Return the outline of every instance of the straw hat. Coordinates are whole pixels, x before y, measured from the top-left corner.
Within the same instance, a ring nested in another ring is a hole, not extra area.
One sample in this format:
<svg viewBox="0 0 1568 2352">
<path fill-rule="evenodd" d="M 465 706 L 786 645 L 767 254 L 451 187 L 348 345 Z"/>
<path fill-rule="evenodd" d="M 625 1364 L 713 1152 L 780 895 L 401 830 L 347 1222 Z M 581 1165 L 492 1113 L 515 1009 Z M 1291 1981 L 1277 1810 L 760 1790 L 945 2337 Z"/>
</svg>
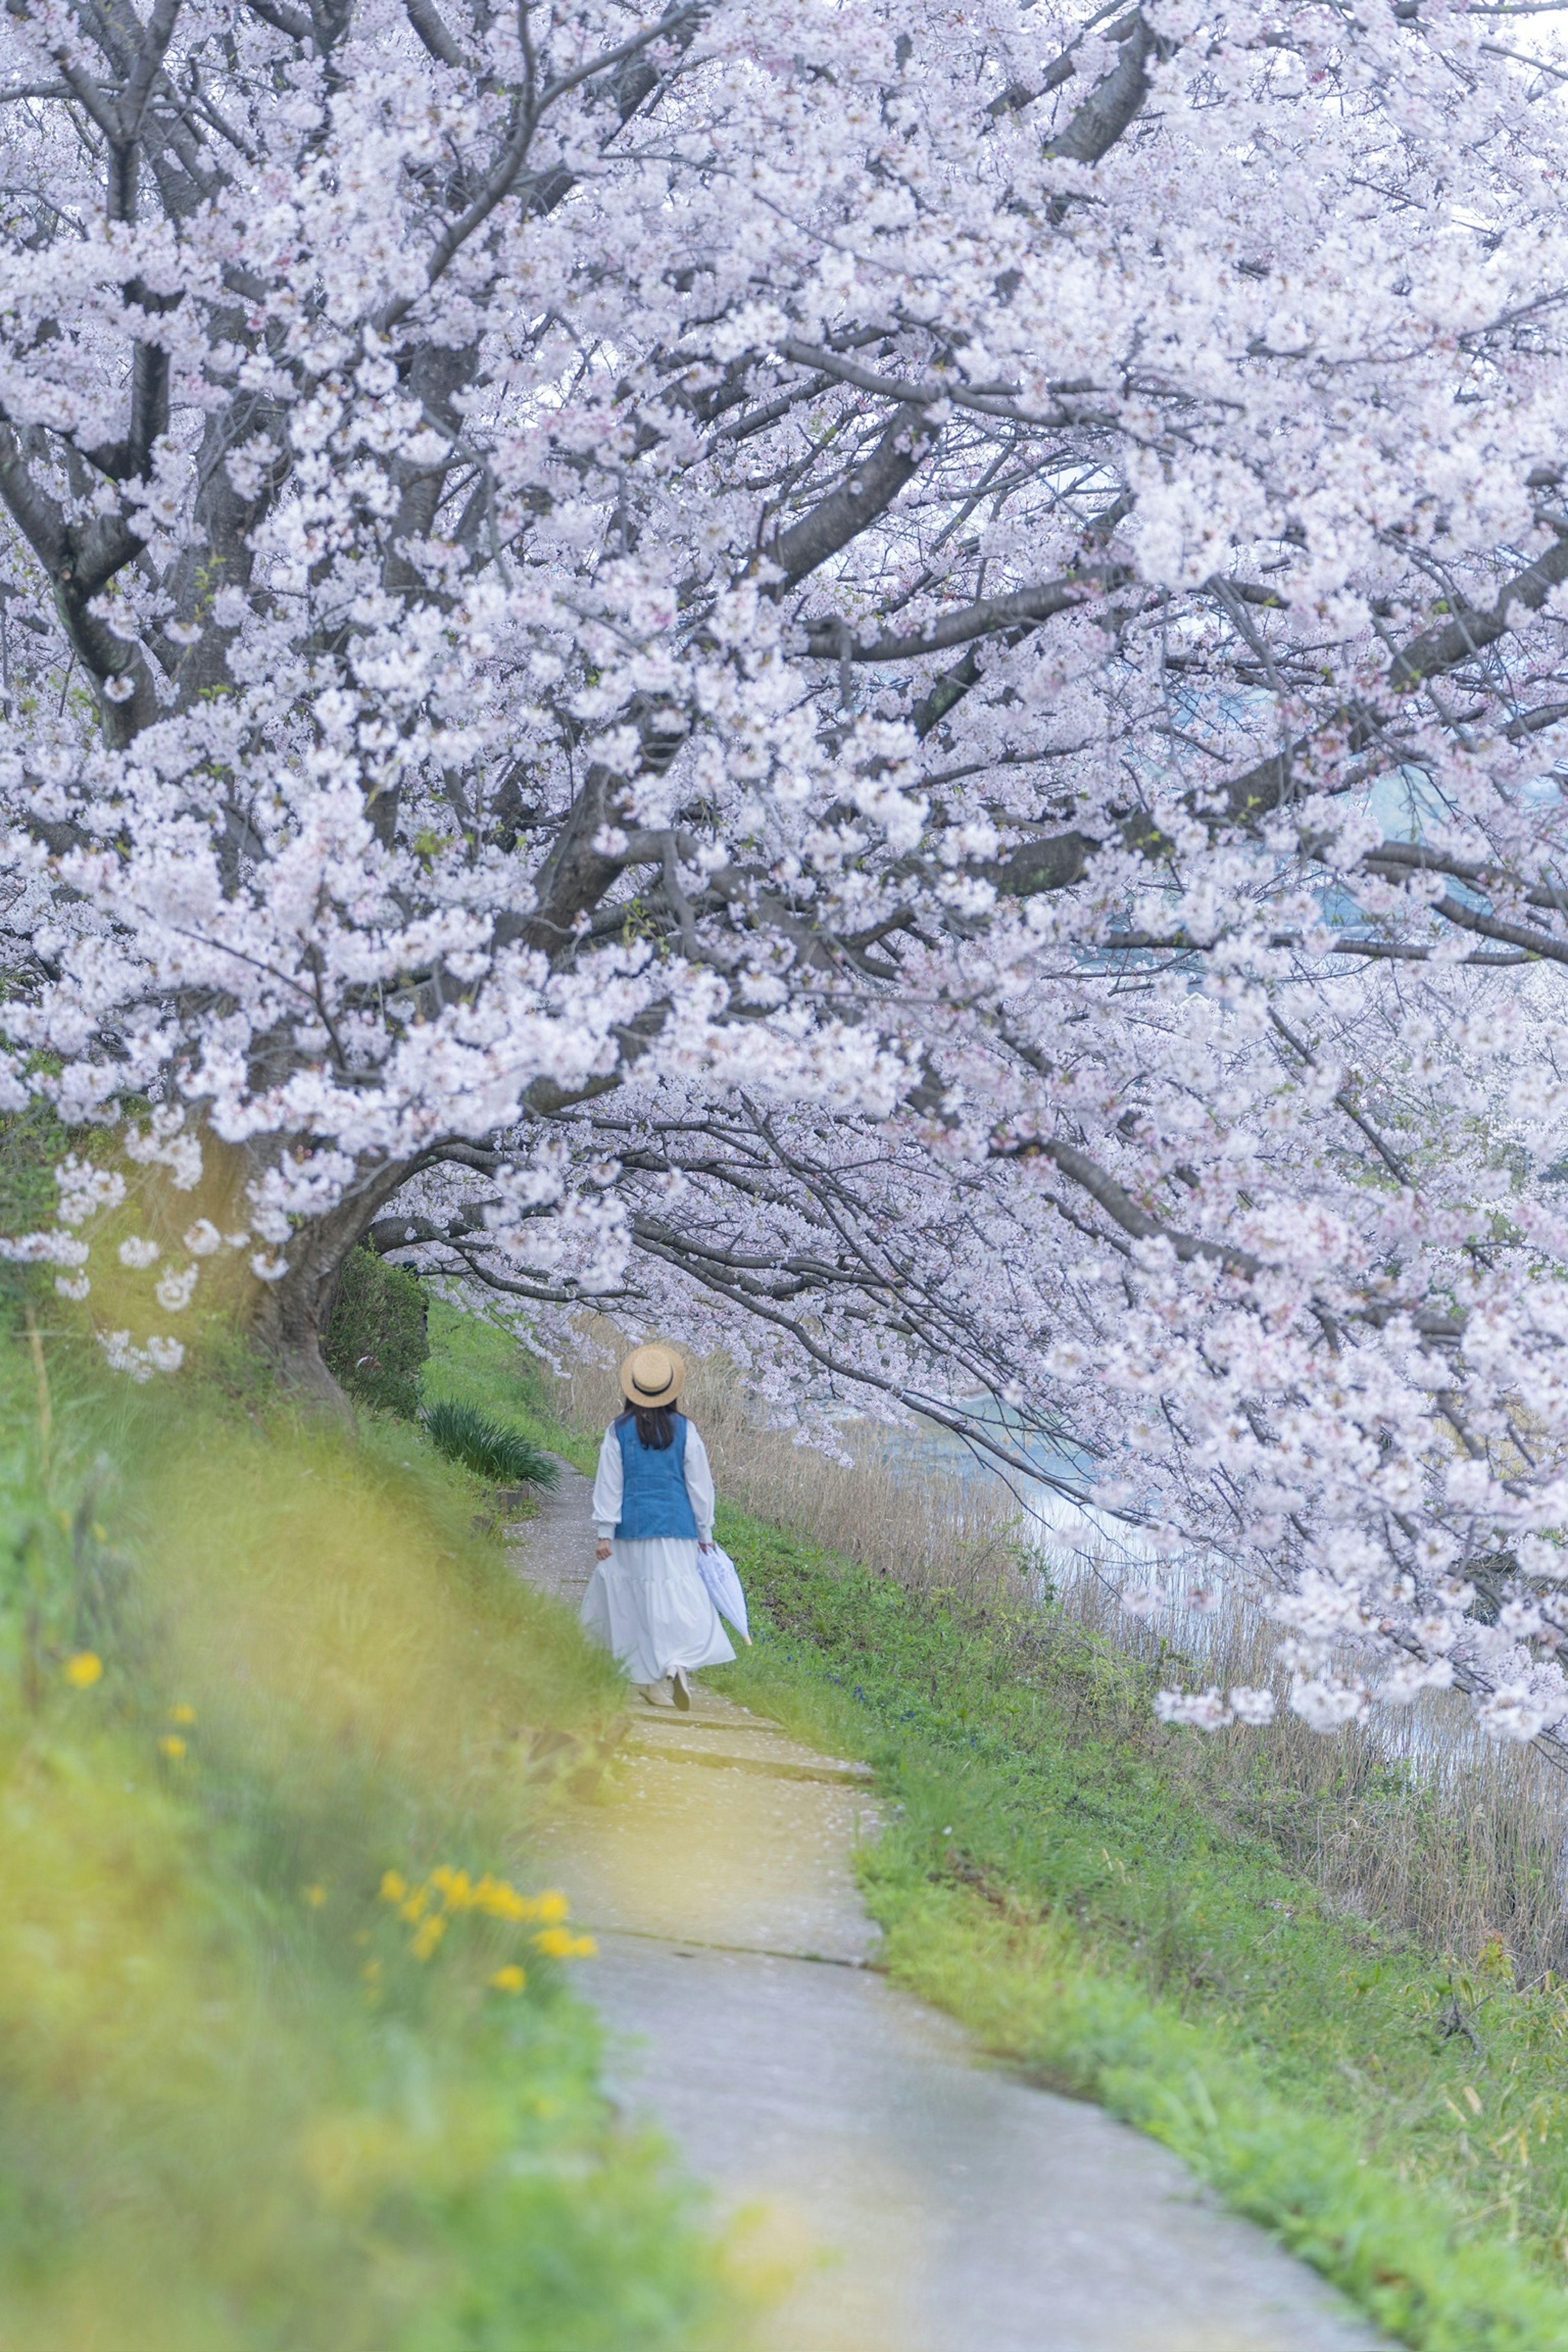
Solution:
<svg viewBox="0 0 1568 2352">
<path fill-rule="evenodd" d="M 650 1410 L 670 1404 L 679 1395 L 686 1378 L 686 1366 L 680 1356 L 672 1349 L 652 1344 L 637 1349 L 621 1366 L 620 1378 L 623 1393 L 630 1404 Z"/>
</svg>

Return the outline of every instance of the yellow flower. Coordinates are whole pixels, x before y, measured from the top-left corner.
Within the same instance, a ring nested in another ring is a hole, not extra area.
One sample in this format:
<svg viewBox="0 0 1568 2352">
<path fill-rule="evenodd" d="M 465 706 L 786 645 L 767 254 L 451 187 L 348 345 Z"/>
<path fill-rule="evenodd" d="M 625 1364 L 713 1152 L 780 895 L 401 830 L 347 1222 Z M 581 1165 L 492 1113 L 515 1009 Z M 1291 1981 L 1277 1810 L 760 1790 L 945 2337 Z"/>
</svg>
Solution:
<svg viewBox="0 0 1568 2352">
<path fill-rule="evenodd" d="M 95 1652 L 82 1651 L 74 1654 L 65 1661 L 63 1671 L 66 1679 L 74 1687 L 80 1689 L 89 1688 L 100 1679 L 103 1673 L 102 1661 Z"/>
<path fill-rule="evenodd" d="M 477 1906 L 494 1917 L 520 1923 L 532 1916 L 531 1905 L 506 1882 L 486 1877 L 474 1891 L 474 1899 Z"/>
<path fill-rule="evenodd" d="M 542 1930 L 533 1938 L 535 1948 L 548 1957 L 559 1959 L 591 1957 L 596 1953 L 597 1947 L 593 1937 L 576 1935 L 563 1927 L 550 1927 Z"/>
<path fill-rule="evenodd" d="M 408 1894 L 407 1881 L 396 1871 L 389 1868 L 383 1875 L 379 1891 L 381 1899 L 386 1902 L 396 1904 L 403 1902 Z"/>
<path fill-rule="evenodd" d="M 433 1955 L 446 1931 L 446 1919 L 438 1914 L 432 1914 L 422 1922 L 411 1941 L 410 1949 L 414 1957 L 421 1962 L 427 1961 Z"/>
<path fill-rule="evenodd" d="M 523 1990 L 526 1983 L 526 1975 L 522 1968 L 515 1964 L 509 1964 L 496 1970 L 488 1981 L 493 1989 L 510 1994 L 518 1994 Z"/>
<path fill-rule="evenodd" d="M 328 1890 L 323 1885 L 314 1884 L 301 1889 L 303 1900 L 312 1908 L 319 1908 L 324 1906 L 328 1899 Z"/>
<path fill-rule="evenodd" d="M 551 1890 L 535 1898 L 531 1907 L 533 1915 L 548 1927 L 554 1927 L 564 1921 L 570 1915 L 570 1903 L 561 1892 Z"/>
<path fill-rule="evenodd" d="M 175 1724 L 189 1727 L 196 1722 L 196 1711 L 194 1706 L 186 1703 L 180 1703 L 172 1706 L 169 1711 L 169 1719 Z"/>
<path fill-rule="evenodd" d="M 441 1892 L 447 1909 L 453 1911 L 466 1910 L 474 1906 L 476 1892 L 465 1871 L 442 1866 L 431 1873 L 430 1883 Z"/>
<path fill-rule="evenodd" d="M 157 1744 L 160 1753 L 171 1761 L 178 1761 L 187 1755 L 187 1744 L 184 1738 L 173 1734 L 162 1736 Z"/>
<path fill-rule="evenodd" d="M 411 1924 L 419 1920 L 427 1907 L 427 1893 L 425 1887 L 418 1887 L 414 1890 L 400 1906 L 399 1916 Z"/>
</svg>

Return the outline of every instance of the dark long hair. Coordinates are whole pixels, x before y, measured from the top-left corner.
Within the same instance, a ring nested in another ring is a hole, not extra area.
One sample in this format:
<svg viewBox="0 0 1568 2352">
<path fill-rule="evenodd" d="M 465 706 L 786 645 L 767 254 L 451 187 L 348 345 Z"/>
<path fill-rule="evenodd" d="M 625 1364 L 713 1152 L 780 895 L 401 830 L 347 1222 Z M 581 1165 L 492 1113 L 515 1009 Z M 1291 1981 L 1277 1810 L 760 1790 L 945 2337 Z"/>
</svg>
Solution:
<svg viewBox="0 0 1568 2352">
<path fill-rule="evenodd" d="M 635 1419 L 639 1440 L 643 1447 L 649 1450 L 666 1450 L 673 1444 L 675 1409 L 670 1405 L 651 1408 L 629 1404 L 619 1419 L 620 1423 Z"/>
</svg>

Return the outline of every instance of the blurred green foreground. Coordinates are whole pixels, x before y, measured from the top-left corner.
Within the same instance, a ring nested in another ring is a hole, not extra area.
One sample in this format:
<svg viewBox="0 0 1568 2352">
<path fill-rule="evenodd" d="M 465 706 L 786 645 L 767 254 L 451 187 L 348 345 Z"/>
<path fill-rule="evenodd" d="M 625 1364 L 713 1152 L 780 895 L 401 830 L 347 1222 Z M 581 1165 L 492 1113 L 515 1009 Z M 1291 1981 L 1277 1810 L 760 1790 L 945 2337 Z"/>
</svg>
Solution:
<svg viewBox="0 0 1568 2352">
<path fill-rule="evenodd" d="M 595 2021 L 572 1986 L 593 1963 L 529 1858 L 530 1832 L 566 1784 L 589 1785 L 622 1706 L 621 1685 L 563 1612 L 517 1582 L 495 1540 L 472 1528 L 482 1490 L 404 1421 L 367 1418 L 356 1431 L 300 1420 L 238 1357 L 142 1390 L 104 1377 L 36 1299 L 0 1313 L 0 2347 L 27 2352 L 655 2352 L 734 2341 L 738 2291 L 661 2150 L 619 2128 L 599 2086 Z"/>
</svg>

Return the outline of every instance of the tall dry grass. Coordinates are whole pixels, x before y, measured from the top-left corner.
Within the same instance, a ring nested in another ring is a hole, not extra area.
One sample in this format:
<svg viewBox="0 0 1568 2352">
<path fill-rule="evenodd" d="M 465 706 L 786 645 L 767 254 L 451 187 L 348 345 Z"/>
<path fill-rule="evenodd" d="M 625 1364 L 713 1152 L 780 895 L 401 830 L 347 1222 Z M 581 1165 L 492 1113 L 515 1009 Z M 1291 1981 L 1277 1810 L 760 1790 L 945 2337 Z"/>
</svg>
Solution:
<svg viewBox="0 0 1568 2352">
<path fill-rule="evenodd" d="M 852 1460 L 837 1460 L 762 1420 L 731 1364 L 716 1358 L 691 1363 L 682 1404 L 703 1434 L 720 1493 L 756 1517 L 784 1527 L 866 1568 L 895 1576 L 916 1591 L 951 1590 L 972 1601 L 1020 1599 L 1029 1592 L 1018 1506 L 998 1480 L 925 1465 L 914 1475 L 906 1454 L 889 1448 L 871 1424 L 856 1427 Z M 603 1428 L 623 1407 L 615 1362 L 596 1354 L 578 1360 L 556 1384 L 556 1409 L 572 1426 Z"/>
<path fill-rule="evenodd" d="M 715 1358 L 691 1364 L 684 1402 L 705 1436 L 721 1493 L 752 1513 L 924 1593 L 940 1591 L 991 1618 L 999 1638 L 1016 1643 L 1019 1675 L 1045 1676 L 1072 1704 L 1075 1690 L 1126 1738 L 1146 1743 L 1213 1813 L 1266 1835 L 1340 1907 L 1394 1927 L 1463 1964 L 1500 1937 L 1522 1982 L 1568 1965 L 1568 1778 L 1536 1749 L 1496 1746 L 1480 1733 L 1459 1694 L 1426 1694 L 1412 1709 L 1382 1709 L 1370 1725 L 1325 1738 L 1284 1709 L 1267 1729 L 1164 1730 L 1152 1717 L 1152 1695 L 1161 1685 L 1278 1684 L 1276 1633 L 1260 1608 L 1230 1598 L 1202 1620 L 1178 1608 L 1142 1623 L 1120 1607 L 1121 1568 L 1051 1547 L 999 1476 L 963 1470 L 951 1449 L 892 1444 L 870 1423 L 846 1425 L 846 1462 L 763 1423 L 732 1365 Z M 583 1355 L 555 1385 L 557 1411 L 574 1427 L 603 1427 L 621 1406 L 615 1363 L 625 1346 L 611 1328 L 596 1326 Z"/>
<path fill-rule="evenodd" d="M 1568 1966 L 1568 1780 L 1537 1749 L 1494 1744 L 1480 1730 L 1460 1693 L 1427 1694 L 1410 1709 L 1379 1708 L 1368 1724 L 1331 1737 L 1314 1732 L 1284 1707 L 1269 1727 L 1158 1733 L 1166 1769 L 1181 1775 L 1211 1808 L 1268 1836 L 1344 1910 L 1401 1928 L 1426 1948 L 1468 1962 L 1500 1937 L 1523 1982 Z M 1143 1624 L 1127 1616 L 1110 1583 L 1085 1572 L 1062 1578 L 1052 1604 L 1083 1636 L 1121 1654 L 1142 1669 L 1147 1691 L 1162 1685 L 1277 1685 L 1276 1630 L 1259 1608 L 1229 1600 L 1201 1622 L 1176 1613 Z"/>
</svg>

